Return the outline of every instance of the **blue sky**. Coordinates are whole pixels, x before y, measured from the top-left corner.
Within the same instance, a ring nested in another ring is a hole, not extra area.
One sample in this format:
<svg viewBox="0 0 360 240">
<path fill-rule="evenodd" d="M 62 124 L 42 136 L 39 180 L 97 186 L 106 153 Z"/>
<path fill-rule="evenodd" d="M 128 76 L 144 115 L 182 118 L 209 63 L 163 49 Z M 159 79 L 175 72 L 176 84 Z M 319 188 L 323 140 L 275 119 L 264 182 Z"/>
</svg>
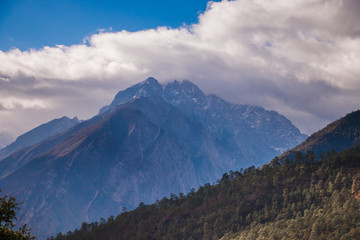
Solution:
<svg viewBox="0 0 360 240">
<path fill-rule="evenodd" d="M 150 1 L 146 0 L 0 0 L 0 49 L 6 51 L 13 47 L 23 50 L 31 48 L 41 48 L 44 46 L 53 46 L 57 44 L 66 45 L 78 44 L 87 36 L 96 33 L 99 29 L 103 29 L 115 31 L 125 30 L 130 31 L 136 31 L 164 26 L 176 28 L 184 24 L 190 24 L 196 22 L 198 14 L 206 10 L 207 0 L 182 1 L 174 0 L 154 0 Z"/>
</svg>

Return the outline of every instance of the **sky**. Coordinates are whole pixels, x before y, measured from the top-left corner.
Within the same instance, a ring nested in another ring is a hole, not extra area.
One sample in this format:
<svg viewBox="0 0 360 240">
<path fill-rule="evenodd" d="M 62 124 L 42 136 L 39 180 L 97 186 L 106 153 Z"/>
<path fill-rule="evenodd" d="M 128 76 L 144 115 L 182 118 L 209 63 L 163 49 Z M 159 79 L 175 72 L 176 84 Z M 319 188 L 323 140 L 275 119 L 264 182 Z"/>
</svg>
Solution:
<svg viewBox="0 0 360 240">
<path fill-rule="evenodd" d="M 288 118 L 304 133 L 311 134 L 344 115 L 360 107 L 360 0 L 243 0 L 207 2 L 202 0 L 190 1 L 104 1 L 0 0 L 0 133 L 16 136 L 40 124 L 65 115 L 69 117 L 77 116 L 81 119 L 86 119 L 96 114 L 101 107 L 110 103 L 117 92 L 152 75 L 162 83 L 186 79 L 195 83 L 207 94 L 214 93 L 232 103 L 258 105 L 278 112 Z"/>
<path fill-rule="evenodd" d="M 38 49 L 47 46 L 81 44 L 84 38 L 97 33 L 101 30 L 106 31 L 119 31 L 123 30 L 132 31 L 136 31 L 154 28 L 161 26 L 166 26 L 175 28 L 187 24 L 196 23 L 198 14 L 206 10 L 207 0 L 184 1 L 164 0 L 155 0 L 151 1 L 141 0 L 134 0 L 130 1 L 122 0 L 13 0 L 0 0 L 0 48 L 3 52 L 15 47 L 24 51 L 33 48 Z"/>
</svg>

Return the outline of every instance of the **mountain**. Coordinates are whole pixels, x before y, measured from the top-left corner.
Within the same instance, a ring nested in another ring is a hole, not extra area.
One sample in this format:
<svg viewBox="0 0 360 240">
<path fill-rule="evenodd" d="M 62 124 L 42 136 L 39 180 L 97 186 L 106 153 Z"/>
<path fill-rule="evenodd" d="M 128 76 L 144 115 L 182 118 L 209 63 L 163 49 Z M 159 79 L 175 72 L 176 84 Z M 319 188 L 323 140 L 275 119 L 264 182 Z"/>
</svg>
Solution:
<svg viewBox="0 0 360 240">
<path fill-rule="evenodd" d="M 360 232 L 360 144 L 339 153 L 330 152 L 327 157 L 318 162 L 291 163 L 275 166 L 266 165 L 257 169 L 251 167 L 241 172 L 235 171 L 225 175 L 214 185 L 207 184 L 185 195 L 173 195 L 169 198 L 164 198 L 150 205 L 141 204 L 135 210 L 121 213 L 100 222 L 84 223 L 75 231 L 49 238 L 49 240 L 73 240 L 84 239 L 88 240 L 133 239 L 214 239 L 228 240 L 285 239 L 359 239 Z"/>
<path fill-rule="evenodd" d="M 352 112 L 341 118 L 331 123 L 324 128 L 313 134 L 305 141 L 292 149 L 286 152 L 280 156 L 277 160 L 283 161 L 286 157 L 293 158 L 296 152 L 301 152 L 305 154 L 309 151 L 313 152 L 318 159 L 320 158 L 320 154 L 328 152 L 330 150 L 334 150 L 338 152 L 356 145 L 360 143 L 360 110 Z"/>
<path fill-rule="evenodd" d="M 13 153 L 17 152 L 17 151 L 30 146 L 38 143 L 42 141 L 51 136 L 55 135 L 68 129 L 79 123 L 79 121 L 76 117 L 72 119 L 69 118 L 65 116 L 59 119 L 55 119 L 47 123 L 41 125 L 27 132 L 20 136 L 12 143 L 4 148 L 0 150 L 0 161 Z"/>
<path fill-rule="evenodd" d="M 150 78 L 118 93 L 111 104 L 101 109 L 99 114 L 41 142 L 18 151 L 0 162 L 0 184 L 5 194 L 14 196 L 24 203 L 18 215 L 19 224 L 27 223 L 40 239 L 60 231 L 67 231 L 81 225 L 85 221 L 94 221 L 122 211 L 123 207 L 133 210 L 140 202 L 151 203 L 171 193 L 187 192 L 207 182 L 214 182 L 225 172 L 254 164 L 262 164 L 267 156 L 272 157 L 279 152 L 276 148 L 289 148 L 305 137 L 286 118 L 272 111 L 268 111 L 260 107 L 230 104 L 213 95 L 205 96 L 197 86 L 188 81 L 170 83 L 165 86 L 160 85 L 154 78 Z M 271 138 L 270 134 L 274 134 L 274 142 L 267 142 Z"/>
<path fill-rule="evenodd" d="M 12 154 L 1 161 L 0 162 L 0 179 L 4 178 L 11 174 L 15 171 L 21 168 L 29 162 L 33 160 L 36 156 L 40 155 L 48 151 L 55 146 L 75 134 L 82 129 L 87 127 L 94 123 L 100 119 L 100 117 L 95 117 L 91 119 L 80 123 L 64 131 L 50 137 L 37 144 L 24 148 Z"/>
<path fill-rule="evenodd" d="M 158 96 L 192 118 L 197 120 L 208 129 L 214 138 L 229 152 L 233 152 L 233 158 L 237 159 L 241 158 L 242 163 L 237 167 L 249 166 L 246 162 L 251 161 L 252 164 L 259 166 L 268 162 L 268 160 L 297 145 L 306 139 L 306 135 L 301 133 L 288 119 L 274 111 L 270 111 L 258 106 L 232 104 L 225 101 L 213 94 L 206 95 L 194 84 L 186 80 L 180 82 L 176 80 L 163 86 L 155 79 L 151 77 L 123 91 L 118 92 L 111 104 L 101 109 L 99 114 L 112 109 L 118 105 L 141 96 L 145 97 Z"/>
</svg>

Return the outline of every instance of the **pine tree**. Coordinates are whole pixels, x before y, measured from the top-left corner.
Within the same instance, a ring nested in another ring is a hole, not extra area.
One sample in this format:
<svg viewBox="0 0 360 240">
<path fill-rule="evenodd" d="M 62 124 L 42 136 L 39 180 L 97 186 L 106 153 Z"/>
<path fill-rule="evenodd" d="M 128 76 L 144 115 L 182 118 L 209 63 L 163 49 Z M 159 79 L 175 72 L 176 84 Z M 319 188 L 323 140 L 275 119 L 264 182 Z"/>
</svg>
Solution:
<svg viewBox="0 0 360 240">
<path fill-rule="evenodd" d="M 4 197 L 0 197 L 0 239 L 3 240 L 26 240 L 35 239 L 35 237 L 31 236 L 31 234 L 29 228 L 28 230 L 26 225 L 22 226 L 18 230 L 14 230 L 15 225 L 13 221 L 17 220 L 16 215 L 16 210 L 18 210 L 21 203 L 17 203 L 15 198 L 12 196 L 9 197 L 5 195 Z M 1 188 L 0 191 L 1 193 Z"/>
</svg>

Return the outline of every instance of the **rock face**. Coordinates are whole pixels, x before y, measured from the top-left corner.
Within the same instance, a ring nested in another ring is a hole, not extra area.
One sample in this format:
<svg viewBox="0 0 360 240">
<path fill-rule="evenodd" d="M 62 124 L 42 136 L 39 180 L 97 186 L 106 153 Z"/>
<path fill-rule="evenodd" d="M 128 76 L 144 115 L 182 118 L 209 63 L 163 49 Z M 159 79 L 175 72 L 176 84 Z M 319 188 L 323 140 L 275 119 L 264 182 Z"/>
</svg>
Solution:
<svg viewBox="0 0 360 240">
<path fill-rule="evenodd" d="M 150 203 L 172 193 L 186 192 L 208 182 L 214 182 L 225 172 L 247 166 L 264 164 L 279 153 L 279 149 L 290 148 L 305 138 L 286 118 L 273 111 L 268 111 L 260 107 L 230 104 L 213 95 L 206 96 L 198 87 L 188 81 L 170 83 L 163 88 L 153 77 L 118 93 L 112 103 L 101 110 L 98 115 L 42 142 L 14 153 L 0 162 L 0 184 L 5 194 L 11 195 L 24 202 L 18 215 L 20 224 L 28 223 L 40 239 L 60 231 L 65 232 L 80 226 L 83 221 L 94 221 L 120 213 L 123 207 L 134 208 L 141 202 Z"/>
<path fill-rule="evenodd" d="M 79 121 L 76 117 L 71 119 L 65 116 L 59 119 L 55 119 L 47 123 L 43 124 L 20 136 L 12 143 L 0 151 L 0 161 L 13 153 L 14 153 L 24 148 L 31 146 L 40 142 L 51 136 L 55 135 L 68 129 L 79 123 Z"/>
</svg>

